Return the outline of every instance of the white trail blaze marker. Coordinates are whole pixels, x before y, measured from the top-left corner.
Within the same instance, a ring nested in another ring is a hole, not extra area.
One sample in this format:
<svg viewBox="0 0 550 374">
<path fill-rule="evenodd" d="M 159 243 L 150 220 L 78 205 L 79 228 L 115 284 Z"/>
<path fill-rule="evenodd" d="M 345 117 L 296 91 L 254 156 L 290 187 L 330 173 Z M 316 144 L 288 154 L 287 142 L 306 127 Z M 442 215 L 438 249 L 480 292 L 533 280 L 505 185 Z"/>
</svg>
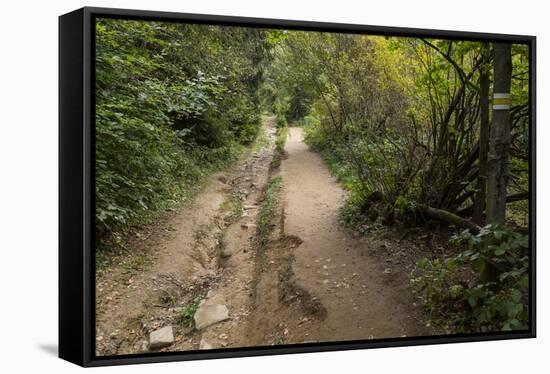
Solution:
<svg viewBox="0 0 550 374">
<path fill-rule="evenodd" d="M 511 101 L 510 94 L 508 93 L 494 93 L 493 96 L 493 109 L 496 110 L 510 110 L 511 105 Z"/>
</svg>

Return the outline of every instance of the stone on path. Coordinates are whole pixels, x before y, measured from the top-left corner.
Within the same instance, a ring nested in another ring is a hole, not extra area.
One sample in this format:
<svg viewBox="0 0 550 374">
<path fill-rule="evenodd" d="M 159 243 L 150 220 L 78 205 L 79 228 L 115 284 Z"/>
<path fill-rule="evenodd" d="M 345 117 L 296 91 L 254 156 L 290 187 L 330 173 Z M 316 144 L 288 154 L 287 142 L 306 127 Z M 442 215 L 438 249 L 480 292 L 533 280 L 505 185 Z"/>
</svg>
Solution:
<svg viewBox="0 0 550 374">
<path fill-rule="evenodd" d="M 174 342 L 173 329 L 171 325 L 169 325 L 154 331 L 150 333 L 149 340 L 149 349 L 153 350 L 154 349 L 159 349 L 170 345 Z"/>
<path fill-rule="evenodd" d="M 146 340 L 142 341 L 141 348 L 141 352 L 147 352 L 149 349 L 149 344 Z"/>
<path fill-rule="evenodd" d="M 217 323 L 225 320 L 229 319 L 229 312 L 226 306 L 222 304 L 217 304 L 209 302 L 210 300 L 201 303 L 197 311 L 194 316 L 195 326 L 198 330 L 200 330 Z"/>
<path fill-rule="evenodd" d="M 199 349 L 203 350 L 204 349 L 212 349 L 212 347 L 203 337 L 200 342 Z"/>
</svg>

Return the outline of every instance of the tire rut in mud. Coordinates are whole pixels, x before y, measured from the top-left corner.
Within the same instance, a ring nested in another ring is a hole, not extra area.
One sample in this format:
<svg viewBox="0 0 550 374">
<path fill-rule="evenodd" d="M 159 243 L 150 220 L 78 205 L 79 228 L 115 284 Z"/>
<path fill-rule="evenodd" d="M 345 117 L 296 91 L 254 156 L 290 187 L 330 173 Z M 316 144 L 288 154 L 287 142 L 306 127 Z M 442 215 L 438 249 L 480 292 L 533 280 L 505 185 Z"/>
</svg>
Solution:
<svg viewBox="0 0 550 374">
<path fill-rule="evenodd" d="M 308 290 L 299 286 L 295 280 L 293 269 L 293 263 L 295 259 L 295 251 L 303 242 L 301 238 L 295 235 L 287 235 L 284 230 L 285 215 L 283 203 L 279 200 L 267 232 L 258 231 L 255 243 L 255 252 L 252 305 L 250 309 L 254 311 L 249 320 L 248 337 L 250 345 L 262 346 L 288 343 L 291 338 L 288 326 L 297 326 L 306 321 L 315 321 L 320 322 L 326 318 L 327 311 L 318 298 Z M 271 166 L 270 177 L 277 177 L 279 168 Z"/>
</svg>

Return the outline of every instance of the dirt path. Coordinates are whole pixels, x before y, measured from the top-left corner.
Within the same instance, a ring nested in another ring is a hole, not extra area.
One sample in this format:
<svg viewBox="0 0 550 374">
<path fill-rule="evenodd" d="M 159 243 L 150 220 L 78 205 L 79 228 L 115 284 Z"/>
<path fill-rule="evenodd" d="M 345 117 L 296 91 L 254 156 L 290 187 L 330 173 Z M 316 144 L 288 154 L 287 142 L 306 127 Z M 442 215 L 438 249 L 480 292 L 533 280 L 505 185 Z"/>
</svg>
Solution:
<svg viewBox="0 0 550 374">
<path fill-rule="evenodd" d="M 326 341 L 356 340 L 429 334 L 408 290 L 407 274 L 394 274 L 372 251 L 386 243 L 384 238 L 357 238 L 339 223 L 339 210 L 346 194 L 329 172 L 320 157 L 304 144 L 301 128 L 291 128 L 285 148 L 286 156 L 279 168 L 273 168 L 274 142 L 274 118 L 264 122 L 265 140 L 227 171 L 214 175 L 191 204 L 177 210 L 137 235 L 129 255 L 118 257 L 96 276 L 97 321 L 96 328 L 96 354 L 101 355 L 127 354 L 147 351 L 148 334 L 164 326 L 173 325 L 175 342 L 162 350 L 171 351 Z M 181 308 L 196 308 L 199 301 L 224 305 L 229 313 L 229 319 L 200 330 L 188 327 L 190 320 L 182 317 Z M 267 237 L 261 236 L 256 224 L 268 180 L 277 176 L 282 177 L 282 188 Z"/>
<path fill-rule="evenodd" d="M 394 276 L 378 260 L 369 254 L 370 249 L 379 247 L 379 243 L 375 239 L 367 238 L 358 239 L 339 223 L 339 210 L 344 202 L 345 194 L 337 181 L 330 174 L 319 155 L 310 151 L 304 142 L 301 128 L 291 128 L 285 149 L 289 158 L 283 162 L 281 174 L 284 182 L 283 196 L 285 217 L 284 230 L 287 235 L 299 237 L 303 242 L 295 251 L 295 260 L 292 267 L 296 285 L 300 288 L 307 290 L 318 299 L 326 311 L 325 316 L 317 326 L 309 331 L 308 340 L 322 341 L 366 339 L 417 335 L 425 332 L 418 322 L 406 284 L 392 283 Z M 301 332 L 297 330 L 295 338 L 297 342 L 303 340 Z"/>
<path fill-rule="evenodd" d="M 260 198 L 268 176 L 269 168 L 273 156 L 274 118 L 269 118 L 263 125 L 263 143 L 258 144 L 256 151 L 251 150 L 229 170 L 211 176 L 203 191 L 194 198 L 193 202 L 160 219 L 158 223 L 137 234 L 138 239 L 132 240 L 130 254 L 116 258 L 96 275 L 96 355 L 126 354 L 147 351 L 148 333 L 166 325 L 174 326 L 175 343 L 164 349 L 176 351 L 198 349 L 203 336 L 208 337 L 213 346 L 242 345 L 240 340 L 227 341 L 226 334 L 219 338 L 210 335 L 218 331 L 228 331 L 241 324 L 241 316 L 246 316 L 251 295 L 250 288 L 254 260 L 253 247 L 257 209 L 253 208 Z M 177 308 L 197 304 L 198 300 L 204 299 L 207 295 L 226 304 L 230 311 L 231 319 L 199 333 L 187 327 L 187 321 L 181 321 Z"/>
</svg>

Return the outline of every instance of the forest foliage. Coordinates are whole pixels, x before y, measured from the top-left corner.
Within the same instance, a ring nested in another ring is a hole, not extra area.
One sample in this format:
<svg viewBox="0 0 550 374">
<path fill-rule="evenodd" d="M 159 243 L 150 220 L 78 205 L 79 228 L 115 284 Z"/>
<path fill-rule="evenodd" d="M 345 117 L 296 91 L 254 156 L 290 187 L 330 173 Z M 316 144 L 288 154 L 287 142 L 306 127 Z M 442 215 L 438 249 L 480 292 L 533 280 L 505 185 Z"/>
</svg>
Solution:
<svg viewBox="0 0 550 374">
<path fill-rule="evenodd" d="M 222 167 L 235 158 L 241 148 L 254 140 L 260 125 L 259 88 L 265 66 L 269 61 L 269 32 L 255 29 L 104 19 L 99 19 L 96 26 L 96 224 L 98 237 L 120 234 L 126 228 L 146 221 L 152 214 L 186 197 L 207 174 Z"/>
<path fill-rule="evenodd" d="M 458 255 L 449 254 L 447 259 L 429 258 L 419 261 L 413 283 L 422 293 L 422 300 L 431 311 L 437 310 L 450 328 L 464 332 L 521 329 L 528 327 L 528 239 L 525 233 L 528 225 L 529 150 L 529 62 L 527 45 L 500 46 L 483 42 L 305 32 L 288 32 L 276 50 L 274 61 L 266 75 L 264 100 L 271 104 L 281 124 L 289 122 L 304 126 L 308 144 L 323 155 L 329 167 L 351 193 L 341 215 L 346 222 L 364 234 L 384 225 L 416 226 L 435 219 L 460 229 L 453 243 L 460 250 Z M 505 144 L 495 133 L 489 96 L 494 94 L 496 47 L 509 51 L 511 67 L 508 78 L 512 103 L 509 126 L 502 134 L 510 140 Z M 486 207 L 497 200 L 504 201 L 499 217 L 489 214 Z M 467 283 L 459 275 L 469 268 L 471 272 Z"/>
<path fill-rule="evenodd" d="M 481 110 L 480 105 L 480 74 L 485 69 L 491 75 L 491 56 L 483 55 L 484 43 L 474 42 L 320 33 L 294 32 L 289 34 L 279 51 L 268 78 L 275 110 L 285 120 L 305 124 L 308 143 L 338 166 L 338 174 L 352 193 L 350 209 L 356 209 L 356 215 L 368 213 L 369 204 L 374 194 L 382 197 L 388 210 L 380 213 L 389 222 L 394 221 L 396 213 L 409 213 L 418 203 L 470 217 L 478 187 Z M 512 113 L 510 195 L 528 190 L 528 51 L 527 45 L 513 45 Z M 402 220 L 420 218 L 402 216 Z"/>
</svg>

